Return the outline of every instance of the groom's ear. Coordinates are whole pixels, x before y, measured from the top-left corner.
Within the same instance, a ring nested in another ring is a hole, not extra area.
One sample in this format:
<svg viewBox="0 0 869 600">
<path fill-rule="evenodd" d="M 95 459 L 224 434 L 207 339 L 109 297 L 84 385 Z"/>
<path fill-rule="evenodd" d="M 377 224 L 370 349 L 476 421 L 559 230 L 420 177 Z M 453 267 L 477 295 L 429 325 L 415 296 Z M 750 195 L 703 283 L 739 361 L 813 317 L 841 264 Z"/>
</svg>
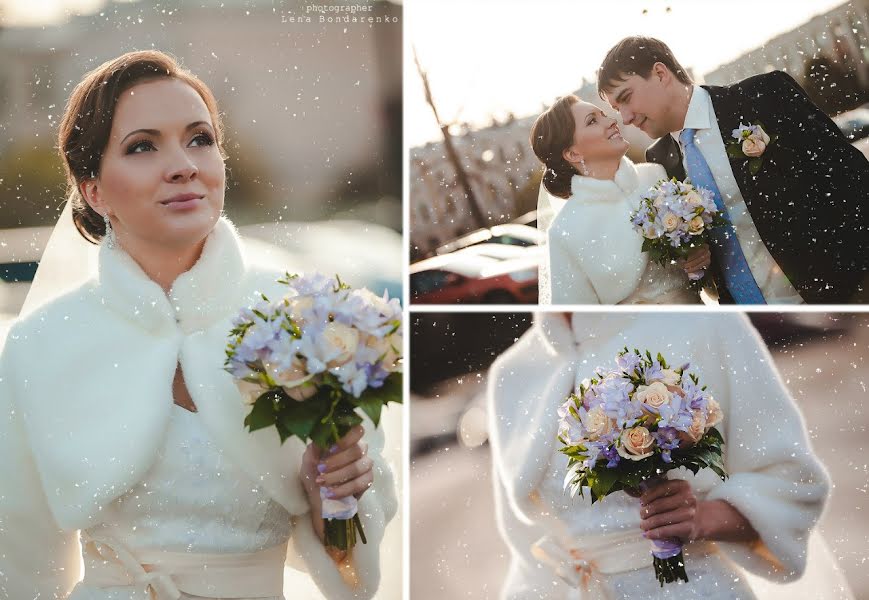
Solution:
<svg viewBox="0 0 869 600">
<path fill-rule="evenodd" d="M 651 70 L 650 76 L 655 77 L 660 83 L 665 84 L 669 82 L 672 78 L 672 74 L 667 66 L 660 62 L 656 62 L 652 67 L 652 72 Z"/>
</svg>

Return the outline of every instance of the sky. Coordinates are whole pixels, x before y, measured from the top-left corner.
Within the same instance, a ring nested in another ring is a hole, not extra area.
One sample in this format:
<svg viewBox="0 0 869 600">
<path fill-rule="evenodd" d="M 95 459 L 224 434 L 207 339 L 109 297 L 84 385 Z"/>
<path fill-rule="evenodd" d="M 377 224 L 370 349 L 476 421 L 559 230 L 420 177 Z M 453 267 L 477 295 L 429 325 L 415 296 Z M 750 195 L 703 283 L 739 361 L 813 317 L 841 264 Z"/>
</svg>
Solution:
<svg viewBox="0 0 869 600">
<path fill-rule="evenodd" d="M 427 74 L 442 121 L 466 121 L 476 125 L 488 123 L 492 115 L 503 117 L 510 111 L 519 116 L 534 114 L 557 97 L 580 88 L 584 77 L 591 80 L 608 49 L 624 36 L 640 34 L 660 38 L 669 45 L 680 62 L 699 76 L 836 6 L 844 4 L 845 0 L 607 0 L 603 2 L 584 0 L 422 0 L 405 2 L 405 32 L 408 55 L 405 65 L 406 140 L 412 147 L 441 137 L 431 110 L 425 100 L 422 85 L 414 63 L 413 48 Z"/>
</svg>

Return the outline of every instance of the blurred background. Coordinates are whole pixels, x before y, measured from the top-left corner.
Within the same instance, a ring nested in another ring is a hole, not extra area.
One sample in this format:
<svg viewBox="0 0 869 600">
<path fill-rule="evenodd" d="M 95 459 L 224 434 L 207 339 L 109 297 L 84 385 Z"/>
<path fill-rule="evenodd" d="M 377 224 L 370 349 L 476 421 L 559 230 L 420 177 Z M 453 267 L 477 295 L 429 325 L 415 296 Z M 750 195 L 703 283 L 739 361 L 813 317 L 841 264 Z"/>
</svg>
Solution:
<svg viewBox="0 0 869 600">
<path fill-rule="evenodd" d="M 408 113 L 410 204 L 411 297 L 413 302 L 439 304 L 505 301 L 536 304 L 538 251 L 534 248 L 537 198 L 542 170 L 528 143 L 531 124 L 559 96 L 573 94 L 613 114 L 596 92 L 596 72 L 608 49 L 627 35 L 647 35 L 664 40 L 697 83 L 723 85 L 778 68 L 791 74 L 865 155 L 869 148 L 869 0 L 704 0 L 628 0 L 591 4 L 560 0 L 503 0 L 496 4 L 480 0 L 442 0 L 409 3 L 407 29 L 412 54 L 407 58 L 405 107 Z M 628 157 L 640 162 L 652 140 L 635 127 L 625 127 L 622 132 L 631 144 Z M 467 253 L 463 248 L 497 243 L 515 246 L 508 253 L 488 245 Z M 498 235 L 491 227 L 510 223 L 513 236 Z"/>
<path fill-rule="evenodd" d="M 410 431 L 411 470 L 410 475 L 410 591 L 415 600 L 450 598 L 497 599 L 509 562 L 509 552 L 496 531 L 485 396 L 487 371 L 493 360 L 513 343 L 532 325 L 531 313 L 417 313 L 412 316 Z M 802 411 L 816 451 L 831 475 L 835 488 L 819 527 L 858 599 L 869 598 L 869 573 L 865 568 L 869 535 L 869 469 L 864 458 L 869 415 L 864 402 L 869 371 L 869 313 L 843 314 L 809 313 L 757 313 L 749 315 L 770 349 L 777 370 Z"/>
<path fill-rule="evenodd" d="M 277 0 L 263 3 L 238 0 L 0 0 L 0 343 L 11 319 L 18 313 L 65 198 L 65 179 L 55 148 L 58 125 L 69 94 L 87 71 L 124 52 L 154 48 L 171 53 L 207 84 L 218 99 L 226 130 L 227 170 L 226 212 L 249 244 L 277 265 L 296 265 L 340 275 L 349 283 L 401 298 L 403 261 L 401 192 L 402 146 L 402 2 L 377 0 Z M 402 596 L 402 517 L 400 513 L 388 528 L 381 552 L 383 581 L 377 599 L 396 600 Z M 386 410 L 381 424 L 387 432 L 386 455 L 402 491 L 402 407 Z M 375 22 L 347 23 L 328 12 L 322 22 L 314 7 L 354 4 L 371 8 L 362 14 Z M 321 598 L 308 579 L 287 571 L 287 597 Z"/>
<path fill-rule="evenodd" d="M 213 89 L 225 121 L 228 160 L 226 211 L 244 236 L 270 244 L 315 268 L 340 273 L 350 282 L 401 295 L 402 19 L 402 3 L 382 0 L 326 1 L 290 0 L 258 3 L 241 0 L 203 0 L 199 2 L 144 0 L 0 0 L 0 278 L 0 314 L 16 315 L 65 197 L 65 180 L 55 148 L 58 125 L 69 94 L 86 72 L 128 50 L 157 49 L 171 53 Z M 324 23 L 312 7 L 345 4 L 367 5 L 375 23 L 344 23 L 331 12 Z"/>
</svg>

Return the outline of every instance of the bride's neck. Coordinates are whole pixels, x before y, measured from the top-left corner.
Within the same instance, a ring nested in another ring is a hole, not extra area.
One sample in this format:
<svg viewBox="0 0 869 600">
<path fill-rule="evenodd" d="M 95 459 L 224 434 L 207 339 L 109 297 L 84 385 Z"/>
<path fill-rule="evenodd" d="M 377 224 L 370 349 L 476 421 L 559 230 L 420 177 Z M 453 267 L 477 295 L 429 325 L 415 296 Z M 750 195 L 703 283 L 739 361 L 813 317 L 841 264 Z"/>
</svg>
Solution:
<svg viewBox="0 0 869 600">
<path fill-rule="evenodd" d="M 150 245 L 146 245 L 126 240 L 118 240 L 119 245 L 132 257 L 149 278 L 159 285 L 168 294 L 175 280 L 182 274 L 190 270 L 197 262 L 204 246 L 205 240 L 199 242 L 192 247 L 180 248 Z"/>
<path fill-rule="evenodd" d="M 580 175 L 601 180 L 614 180 L 621 162 L 621 156 L 617 160 L 607 159 L 603 159 L 595 161 L 588 161 L 575 165 L 575 167 Z"/>
</svg>

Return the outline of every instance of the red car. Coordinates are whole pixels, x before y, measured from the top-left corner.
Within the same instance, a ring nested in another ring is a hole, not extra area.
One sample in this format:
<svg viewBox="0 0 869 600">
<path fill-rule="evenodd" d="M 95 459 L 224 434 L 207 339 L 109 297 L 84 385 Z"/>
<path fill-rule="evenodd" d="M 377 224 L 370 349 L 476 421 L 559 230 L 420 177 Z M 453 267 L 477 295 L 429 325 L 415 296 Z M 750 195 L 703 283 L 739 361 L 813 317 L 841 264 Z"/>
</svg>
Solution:
<svg viewBox="0 0 869 600">
<path fill-rule="evenodd" d="M 410 267 L 410 286 L 411 302 L 431 304 L 476 303 L 499 304 L 536 304 L 538 297 L 538 259 L 534 257 L 502 260 L 469 252 L 458 251 L 417 262 Z"/>
</svg>

